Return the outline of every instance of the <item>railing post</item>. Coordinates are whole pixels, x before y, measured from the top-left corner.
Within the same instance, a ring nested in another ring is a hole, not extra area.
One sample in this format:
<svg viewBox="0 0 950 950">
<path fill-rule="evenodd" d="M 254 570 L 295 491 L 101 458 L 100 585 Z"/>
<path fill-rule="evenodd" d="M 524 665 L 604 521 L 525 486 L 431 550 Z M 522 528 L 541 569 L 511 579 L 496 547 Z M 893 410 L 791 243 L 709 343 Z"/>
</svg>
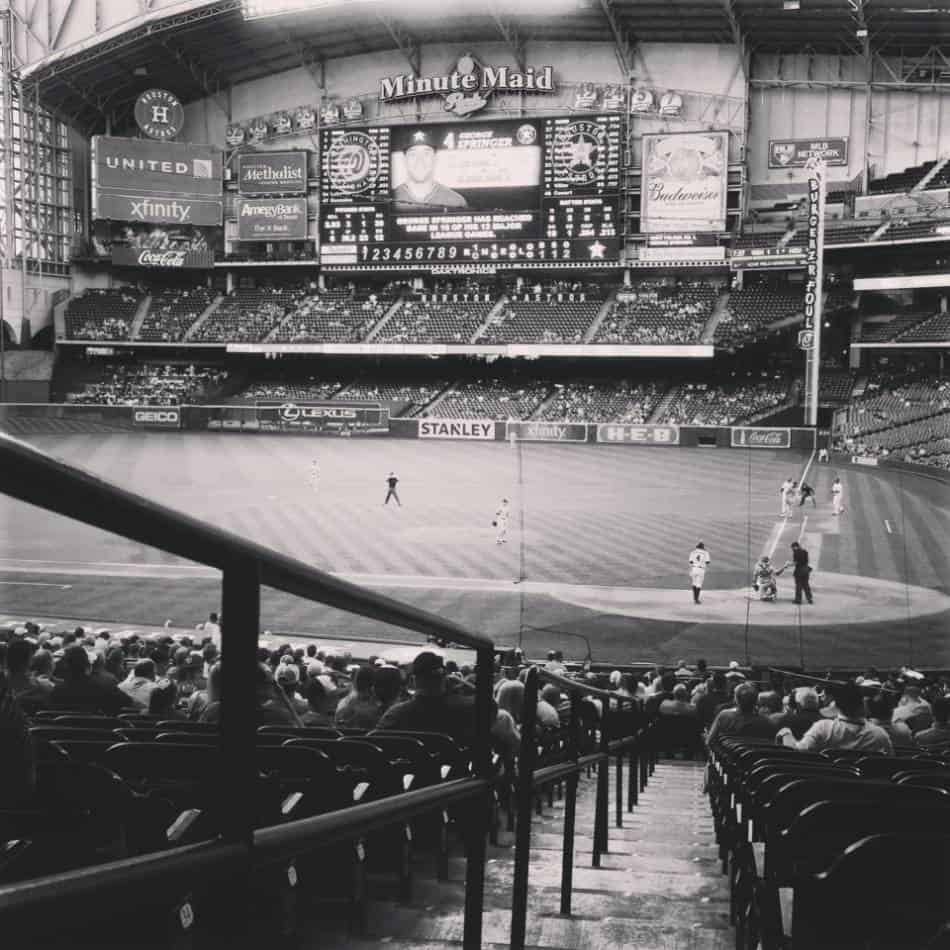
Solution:
<svg viewBox="0 0 950 950">
<path fill-rule="evenodd" d="M 466 878 L 463 942 L 464 950 L 482 950 L 482 920 L 484 901 L 484 880 L 487 851 L 487 838 L 491 817 L 490 794 L 476 800 L 473 805 L 475 818 L 467 835 Z M 476 670 L 476 730 L 473 762 L 475 774 L 479 777 L 491 781 L 491 730 L 494 720 L 492 691 L 494 668 L 494 655 L 491 649 L 482 648 L 477 651 Z"/>
<path fill-rule="evenodd" d="M 634 810 L 634 806 L 638 803 L 639 783 L 638 771 L 639 767 L 639 756 L 640 740 L 639 731 L 635 726 L 633 734 L 634 738 L 629 747 L 628 778 L 627 803 L 627 811 L 631 814 Z M 635 717 L 635 709 L 631 717 L 631 722 Z"/>
<path fill-rule="evenodd" d="M 532 808 L 534 793 L 533 777 L 537 748 L 536 724 L 537 720 L 538 676 L 537 669 L 531 668 L 527 675 L 522 713 L 521 734 L 517 778 L 517 816 L 513 883 L 510 950 L 521 950 L 525 947 Z"/>
<path fill-rule="evenodd" d="M 625 751 L 623 744 L 617 747 L 616 762 L 615 785 L 615 824 L 617 828 L 623 828 L 623 794 L 624 790 L 623 775 L 623 762 Z M 618 699 L 616 714 L 611 720 L 612 723 L 622 724 L 622 716 L 621 703 Z M 622 740 L 623 728 L 618 728 L 617 732 L 622 734 L 617 736 L 617 740 Z"/>
<path fill-rule="evenodd" d="M 560 915 L 570 916 L 572 908 L 573 873 L 577 791 L 579 782 L 579 771 L 575 771 L 567 778 L 563 832 Z M 580 731 L 580 700 L 577 692 L 572 692 L 570 696 L 571 706 L 571 737 L 572 753 L 576 761 L 581 754 Z"/>
<path fill-rule="evenodd" d="M 236 935 L 247 932 L 251 887 L 251 849 L 258 795 L 255 756 L 255 737 L 257 725 L 257 656 L 260 615 L 260 565 L 254 560 L 236 560 L 225 565 L 222 578 L 222 668 L 220 734 L 221 766 L 219 800 L 224 811 L 223 835 L 226 839 L 247 844 L 248 860 L 244 874 L 239 869 L 228 888 L 237 888 L 223 903 L 230 908 L 221 920 L 230 934 Z M 245 893 L 238 892 L 243 885 Z"/>
<path fill-rule="evenodd" d="M 592 867 L 600 868 L 601 855 L 608 851 L 609 767 L 609 741 L 606 728 L 607 706 L 605 701 L 600 724 L 600 738 L 599 751 L 601 756 L 598 766 L 593 846 Z"/>
</svg>

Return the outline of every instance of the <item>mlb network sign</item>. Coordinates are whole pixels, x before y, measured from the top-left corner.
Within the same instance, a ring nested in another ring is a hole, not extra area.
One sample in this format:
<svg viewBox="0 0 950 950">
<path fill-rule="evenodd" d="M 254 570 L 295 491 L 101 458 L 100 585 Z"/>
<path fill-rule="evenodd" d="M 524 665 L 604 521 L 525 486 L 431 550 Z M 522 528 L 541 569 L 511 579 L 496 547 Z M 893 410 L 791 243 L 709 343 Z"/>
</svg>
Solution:
<svg viewBox="0 0 950 950">
<path fill-rule="evenodd" d="M 495 423 L 491 420 L 474 420 L 426 419 L 419 422 L 418 435 L 420 439 L 490 440 L 495 438 Z"/>
<path fill-rule="evenodd" d="M 731 447 L 783 449 L 791 448 L 791 430 L 787 428 L 761 427 L 732 427 L 731 432 Z"/>
</svg>

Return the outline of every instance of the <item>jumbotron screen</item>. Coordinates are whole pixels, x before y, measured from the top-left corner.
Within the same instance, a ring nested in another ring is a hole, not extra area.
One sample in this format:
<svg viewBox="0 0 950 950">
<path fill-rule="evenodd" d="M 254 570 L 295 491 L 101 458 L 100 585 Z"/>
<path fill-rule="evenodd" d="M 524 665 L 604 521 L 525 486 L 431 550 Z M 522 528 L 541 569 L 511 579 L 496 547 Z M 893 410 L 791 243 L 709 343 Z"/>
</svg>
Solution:
<svg viewBox="0 0 950 950">
<path fill-rule="evenodd" d="M 320 254 L 323 265 L 350 265 L 516 263 L 531 261 L 605 261 L 619 258 L 619 198 L 622 119 L 617 115 L 369 128 L 360 130 L 330 129 L 321 132 L 321 168 Z"/>
</svg>

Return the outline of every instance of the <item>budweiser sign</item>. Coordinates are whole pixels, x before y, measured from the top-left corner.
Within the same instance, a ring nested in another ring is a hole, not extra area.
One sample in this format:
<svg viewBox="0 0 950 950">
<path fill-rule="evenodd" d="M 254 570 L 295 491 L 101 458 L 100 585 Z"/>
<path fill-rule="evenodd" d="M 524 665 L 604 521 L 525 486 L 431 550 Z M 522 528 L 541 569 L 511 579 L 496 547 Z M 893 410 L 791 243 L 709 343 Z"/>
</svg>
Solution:
<svg viewBox="0 0 950 950">
<path fill-rule="evenodd" d="M 119 266 L 139 266 L 175 269 L 198 268 L 207 268 L 213 266 L 213 253 L 209 250 L 169 249 L 164 250 L 142 249 L 120 246 L 112 248 L 112 264 Z"/>
<path fill-rule="evenodd" d="M 787 428 L 755 427 L 732 427 L 731 432 L 731 447 L 787 449 L 791 447 L 791 430 Z"/>
</svg>

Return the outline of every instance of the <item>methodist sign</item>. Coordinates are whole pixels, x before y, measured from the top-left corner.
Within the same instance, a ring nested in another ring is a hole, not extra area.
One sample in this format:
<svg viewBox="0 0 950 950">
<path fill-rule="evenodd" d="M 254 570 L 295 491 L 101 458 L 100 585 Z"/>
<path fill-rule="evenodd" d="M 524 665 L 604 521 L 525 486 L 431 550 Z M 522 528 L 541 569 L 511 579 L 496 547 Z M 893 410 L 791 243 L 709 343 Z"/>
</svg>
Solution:
<svg viewBox="0 0 950 950">
<path fill-rule="evenodd" d="M 239 154 L 237 158 L 237 174 L 238 190 L 241 195 L 302 195 L 306 193 L 307 185 L 307 151 L 282 151 Z"/>
<path fill-rule="evenodd" d="M 221 225 L 223 210 L 222 152 L 213 146 L 184 144 L 170 142 L 95 136 L 92 140 L 92 201 L 94 218 L 159 223 Z"/>
<path fill-rule="evenodd" d="M 294 198 L 282 199 L 267 198 L 254 200 L 237 199 L 238 240 L 246 241 L 304 240 L 307 236 L 307 204 L 305 198 Z"/>
</svg>

